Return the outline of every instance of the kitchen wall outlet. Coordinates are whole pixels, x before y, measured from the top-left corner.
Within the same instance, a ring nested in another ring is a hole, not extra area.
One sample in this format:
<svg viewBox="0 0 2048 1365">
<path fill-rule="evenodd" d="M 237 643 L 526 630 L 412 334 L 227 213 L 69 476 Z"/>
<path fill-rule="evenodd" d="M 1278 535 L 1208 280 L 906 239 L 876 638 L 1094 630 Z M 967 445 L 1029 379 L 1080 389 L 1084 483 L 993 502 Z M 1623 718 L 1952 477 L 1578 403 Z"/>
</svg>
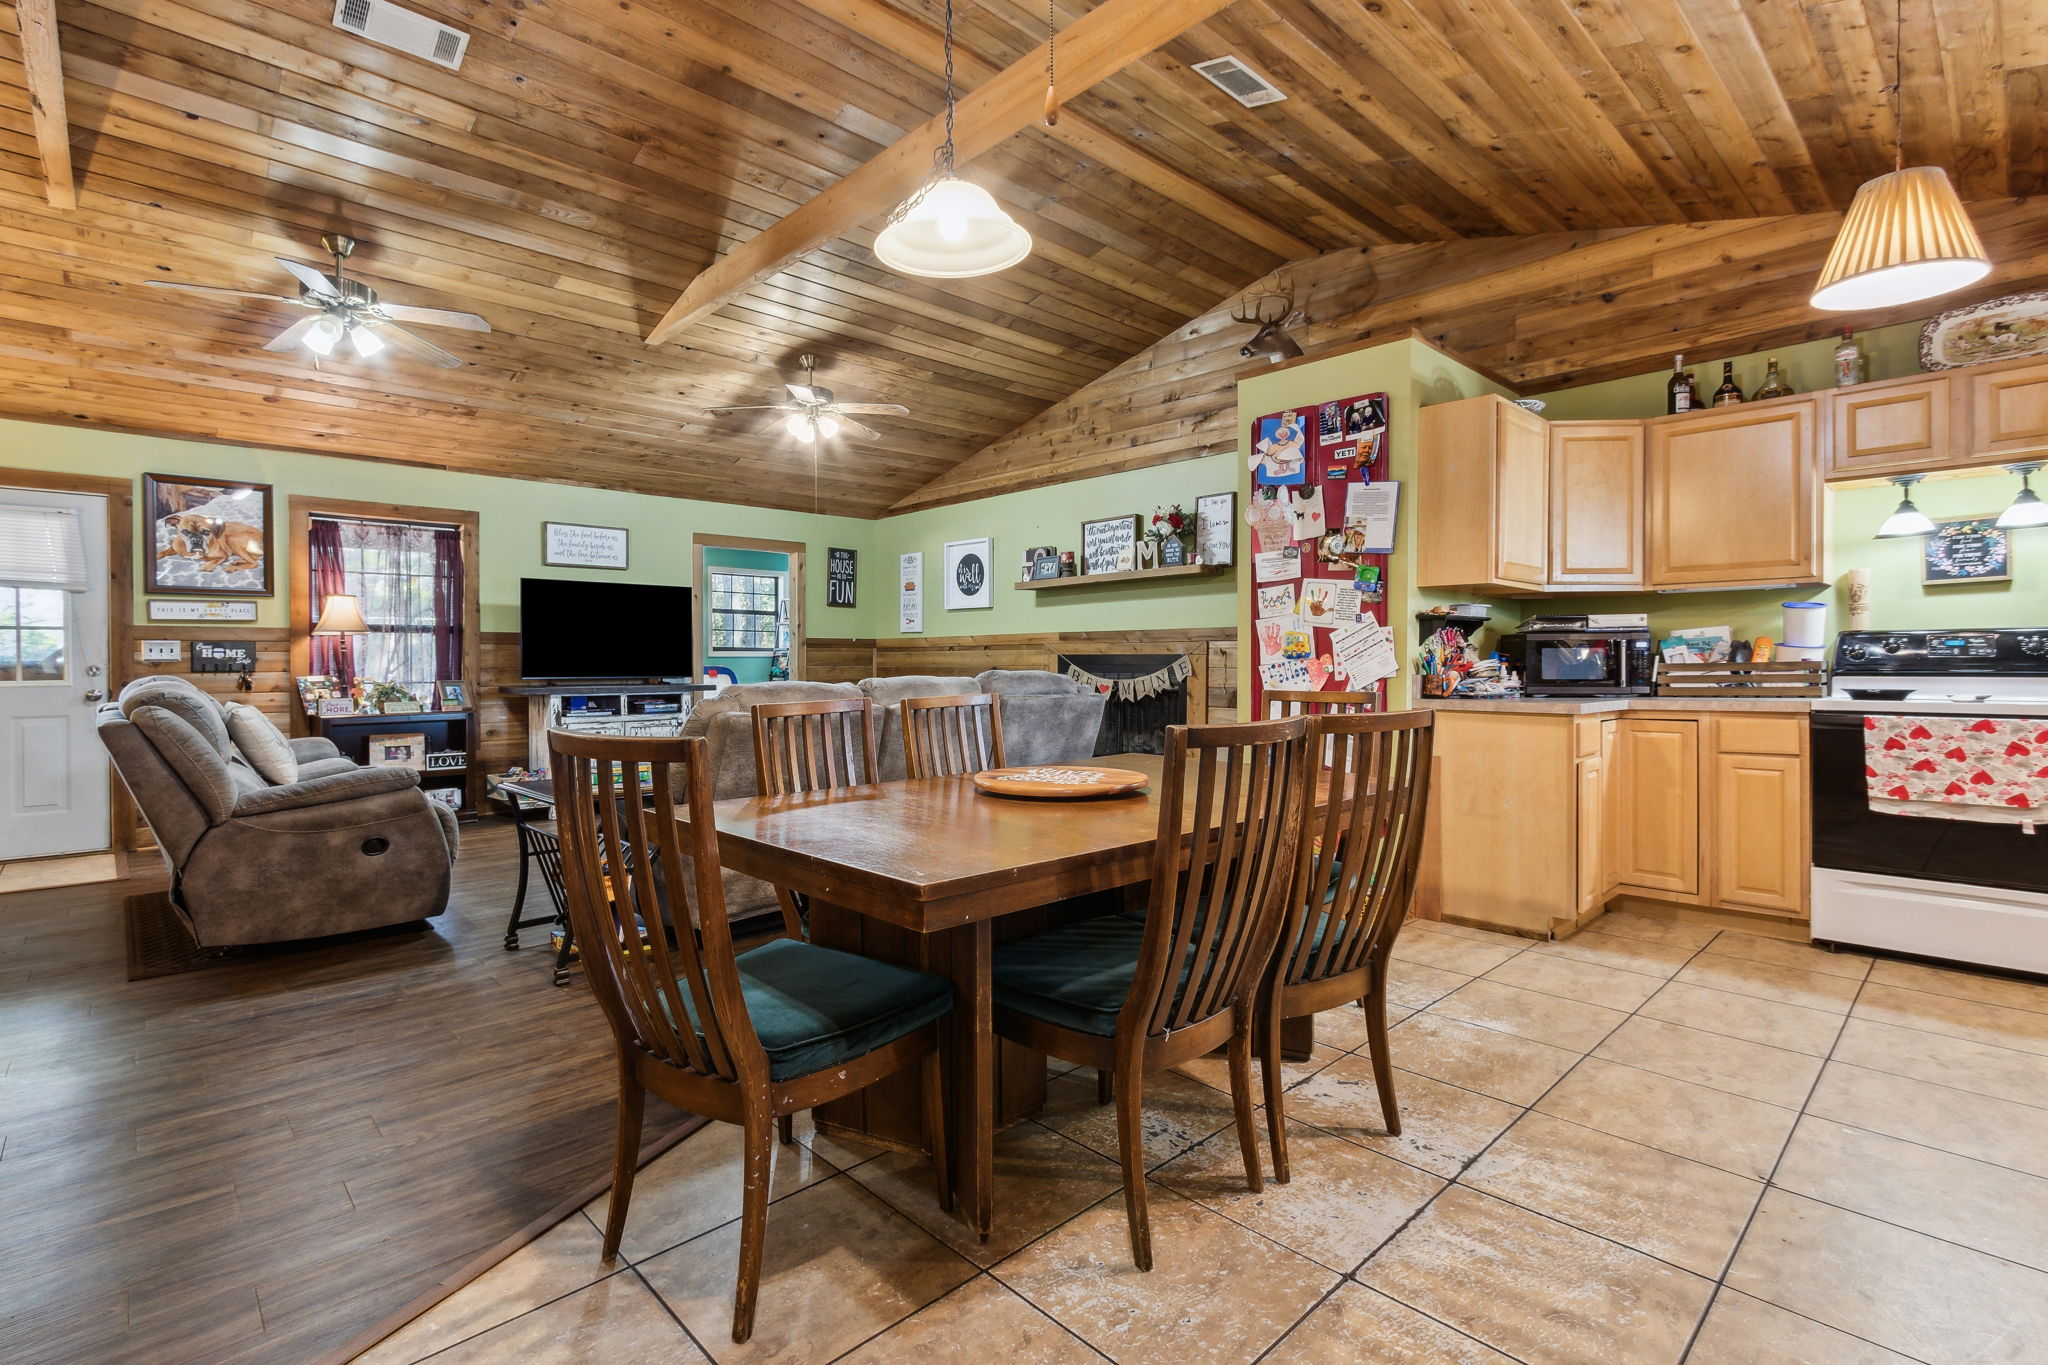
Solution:
<svg viewBox="0 0 2048 1365">
<path fill-rule="evenodd" d="M 141 661 L 146 663 L 151 662 L 176 662 L 181 656 L 181 640 L 141 640 Z"/>
</svg>

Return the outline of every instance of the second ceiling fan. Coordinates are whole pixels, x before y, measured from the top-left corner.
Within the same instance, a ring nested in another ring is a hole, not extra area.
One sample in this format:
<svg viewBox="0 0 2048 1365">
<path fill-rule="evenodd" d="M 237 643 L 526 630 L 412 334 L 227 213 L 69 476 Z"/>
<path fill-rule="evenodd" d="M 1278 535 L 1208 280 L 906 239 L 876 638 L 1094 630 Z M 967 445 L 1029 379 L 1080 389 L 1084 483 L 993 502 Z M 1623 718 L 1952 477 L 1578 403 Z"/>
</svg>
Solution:
<svg viewBox="0 0 2048 1365">
<path fill-rule="evenodd" d="M 844 431 L 865 440 L 880 440 L 881 434 L 855 417 L 869 415 L 908 416 L 910 409 L 895 403 L 840 403 L 831 390 L 815 384 L 815 358 L 806 353 L 799 362 L 805 373 L 803 383 L 784 383 L 787 401 L 778 404 L 721 406 L 703 409 L 703 416 L 712 417 L 739 412 L 764 411 L 789 413 L 784 425 L 789 434 L 809 443 L 830 438 Z"/>
</svg>

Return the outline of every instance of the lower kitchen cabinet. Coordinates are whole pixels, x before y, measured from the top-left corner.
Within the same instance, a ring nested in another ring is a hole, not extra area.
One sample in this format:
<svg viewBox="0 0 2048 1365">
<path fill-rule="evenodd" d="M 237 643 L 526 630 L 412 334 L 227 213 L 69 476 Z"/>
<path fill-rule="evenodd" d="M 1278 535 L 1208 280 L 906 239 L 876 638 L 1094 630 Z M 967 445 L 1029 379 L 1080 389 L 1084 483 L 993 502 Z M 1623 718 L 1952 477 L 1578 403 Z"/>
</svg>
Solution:
<svg viewBox="0 0 2048 1365">
<path fill-rule="evenodd" d="M 1684 712 L 1651 707 L 1590 715 L 1514 712 L 1512 702 L 1494 710 L 1438 710 L 1430 821 L 1418 894 L 1418 913 L 1536 936 L 1568 935 L 1618 896 L 1804 918 L 1810 843 L 1807 785 L 1806 716 L 1796 711 Z"/>
</svg>

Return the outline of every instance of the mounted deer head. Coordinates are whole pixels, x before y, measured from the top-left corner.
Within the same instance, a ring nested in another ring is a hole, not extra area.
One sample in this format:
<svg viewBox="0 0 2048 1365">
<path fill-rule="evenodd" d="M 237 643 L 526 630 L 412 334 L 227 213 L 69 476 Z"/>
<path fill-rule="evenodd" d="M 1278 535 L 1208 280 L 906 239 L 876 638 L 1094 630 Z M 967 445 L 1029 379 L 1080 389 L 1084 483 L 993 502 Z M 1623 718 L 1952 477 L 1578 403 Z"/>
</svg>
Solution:
<svg viewBox="0 0 2048 1365">
<path fill-rule="evenodd" d="M 1240 356 L 1247 358 L 1261 356 L 1272 364 L 1301 356 L 1304 352 L 1282 328 L 1294 313 L 1295 302 L 1291 284 L 1283 278 L 1276 292 L 1246 293 L 1231 314 L 1233 321 L 1257 327 L 1254 336 L 1240 348 Z"/>
</svg>

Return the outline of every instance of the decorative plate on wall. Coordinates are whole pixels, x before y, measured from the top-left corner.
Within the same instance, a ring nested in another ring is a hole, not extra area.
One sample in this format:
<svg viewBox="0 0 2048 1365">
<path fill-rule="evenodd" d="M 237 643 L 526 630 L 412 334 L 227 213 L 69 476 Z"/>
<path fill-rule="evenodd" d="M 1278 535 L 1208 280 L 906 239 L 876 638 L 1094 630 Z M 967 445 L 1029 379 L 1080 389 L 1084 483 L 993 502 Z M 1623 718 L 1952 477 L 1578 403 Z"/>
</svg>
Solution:
<svg viewBox="0 0 2048 1365">
<path fill-rule="evenodd" d="M 1929 320 L 1923 327 L 1919 344 L 1919 360 L 1925 370 L 1953 368 L 2003 360 L 2048 355 L 2048 289 L 2013 295 L 1944 312 Z"/>
</svg>

